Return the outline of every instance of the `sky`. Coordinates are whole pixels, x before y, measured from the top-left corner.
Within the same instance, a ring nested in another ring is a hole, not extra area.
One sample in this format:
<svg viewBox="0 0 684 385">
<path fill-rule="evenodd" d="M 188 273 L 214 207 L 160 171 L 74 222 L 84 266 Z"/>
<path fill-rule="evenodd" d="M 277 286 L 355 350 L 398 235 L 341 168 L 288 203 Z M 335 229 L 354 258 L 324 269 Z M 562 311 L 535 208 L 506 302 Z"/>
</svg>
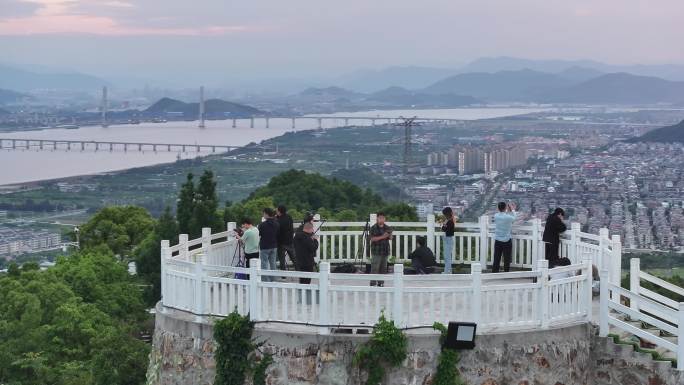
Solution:
<svg viewBox="0 0 684 385">
<path fill-rule="evenodd" d="M 647 64 L 684 63 L 682 43 L 684 36 L 684 0 L 674 0 L 326 0 L 0 0 L 0 62 L 37 65 L 84 72 L 100 76 L 200 80 L 210 78 L 231 79 L 335 76 L 361 68 L 379 68 L 395 65 L 450 67 L 458 66 L 480 57 L 509 56 L 539 59 L 589 59 L 615 64 Z"/>
</svg>

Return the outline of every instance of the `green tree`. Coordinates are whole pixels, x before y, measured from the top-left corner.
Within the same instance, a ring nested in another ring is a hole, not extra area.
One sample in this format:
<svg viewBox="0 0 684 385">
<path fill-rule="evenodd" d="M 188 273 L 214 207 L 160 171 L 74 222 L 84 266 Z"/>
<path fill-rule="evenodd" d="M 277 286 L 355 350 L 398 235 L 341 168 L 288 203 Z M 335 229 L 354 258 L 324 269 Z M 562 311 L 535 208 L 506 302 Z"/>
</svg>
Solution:
<svg viewBox="0 0 684 385">
<path fill-rule="evenodd" d="M 193 218 L 195 202 L 194 181 L 193 182 L 194 175 L 190 172 L 187 176 L 186 182 L 181 187 L 176 210 L 179 229 L 180 233 L 185 234 L 189 234 L 191 229 L 191 223 Z"/>
<path fill-rule="evenodd" d="M 239 223 L 243 218 L 250 218 L 254 224 L 260 223 L 264 207 L 274 207 L 273 199 L 269 197 L 260 197 L 258 198 L 250 199 L 243 202 L 234 204 L 232 206 L 224 208 L 224 222 L 234 221 Z"/>
<path fill-rule="evenodd" d="M 64 385 L 77 383 L 87 385 L 122 384 L 138 384 L 144 381 L 148 346 L 134 337 L 138 320 L 146 316 L 137 288 L 126 272 L 126 267 L 110 255 L 82 253 L 72 257 L 59 259 L 55 268 L 42 271 L 33 269 L 19 270 L 14 274 L 0 277 L 0 383 L 33 385 L 46 384 Z"/>
<path fill-rule="evenodd" d="M 144 294 L 145 301 L 148 306 L 153 306 L 161 297 L 161 240 L 168 240 L 173 244 L 177 243 L 178 233 L 178 225 L 168 206 L 165 210 L 158 220 L 153 231 L 143 241 L 134 251 L 134 255 L 137 269 L 137 273 L 145 282 L 148 286 Z"/>
<path fill-rule="evenodd" d="M 154 224 L 154 220 L 146 210 L 140 207 L 134 206 L 113 206 L 104 208 L 97 212 L 87 223 L 81 226 L 80 245 L 82 249 L 94 248 L 105 244 L 115 255 L 126 256 L 152 231 Z"/>
<path fill-rule="evenodd" d="M 205 170 L 200 179 L 194 191 L 195 191 L 193 214 L 189 234 L 193 237 L 201 236 L 201 229 L 204 227 L 212 228 L 213 231 L 219 231 L 223 227 L 218 212 L 218 197 L 216 191 L 216 183 L 213 172 L 209 170 Z"/>
</svg>

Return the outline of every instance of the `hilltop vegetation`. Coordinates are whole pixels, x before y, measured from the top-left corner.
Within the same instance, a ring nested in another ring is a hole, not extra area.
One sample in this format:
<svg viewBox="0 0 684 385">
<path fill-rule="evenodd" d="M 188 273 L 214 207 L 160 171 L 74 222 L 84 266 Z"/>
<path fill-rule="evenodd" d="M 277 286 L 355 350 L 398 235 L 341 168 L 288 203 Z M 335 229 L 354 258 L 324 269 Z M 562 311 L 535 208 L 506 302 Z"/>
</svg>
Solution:
<svg viewBox="0 0 684 385">
<path fill-rule="evenodd" d="M 684 143 L 684 121 L 683 121 L 675 125 L 662 127 L 650 131 L 639 137 L 630 139 L 629 142 L 635 143 L 638 142 L 654 142 L 671 143 L 675 142 Z"/>
<path fill-rule="evenodd" d="M 219 99 L 210 99 L 205 101 L 205 118 L 211 118 L 246 117 L 263 114 L 263 112 L 255 108 L 248 106 Z M 199 113 L 199 103 L 187 103 L 177 100 L 169 98 L 162 98 L 142 112 L 146 116 L 163 116 L 168 113 L 181 113 L 184 117 L 196 119 Z"/>
</svg>

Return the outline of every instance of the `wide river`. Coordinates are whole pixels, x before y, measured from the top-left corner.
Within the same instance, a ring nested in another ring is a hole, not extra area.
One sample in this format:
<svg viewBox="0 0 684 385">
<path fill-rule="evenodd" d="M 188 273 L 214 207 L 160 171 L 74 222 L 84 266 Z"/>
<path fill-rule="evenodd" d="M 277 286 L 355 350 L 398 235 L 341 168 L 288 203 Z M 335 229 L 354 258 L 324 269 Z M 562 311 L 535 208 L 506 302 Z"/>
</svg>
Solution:
<svg viewBox="0 0 684 385">
<path fill-rule="evenodd" d="M 132 143 L 161 143 L 241 146 L 279 136 L 289 131 L 318 128 L 316 119 L 298 119 L 294 130 L 290 119 L 270 119 L 269 129 L 265 127 L 265 119 L 255 119 L 255 128 L 250 128 L 250 119 L 237 120 L 236 128 L 232 128 L 232 120 L 207 121 L 204 129 L 197 128 L 197 122 L 144 123 L 137 125 L 115 125 L 104 128 L 96 126 L 73 129 L 53 129 L 0 133 L 0 138 L 98 141 L 103 142 L 112 141 Z M 90 149 L 83 150 L 75 146 L 69 151 L 62 149 L 42 149 L 17 150 L 7 149 L 0 151 L 0 185 L 5 185 L 113 171 L 176 161 L 177 157 L 186 158 L 198 156 L 195 152 L 137 151 L 116 149 L 110 152 L 108 148 L 97 151 Z M 542 109 L 522 108 L 460 108 L 456 109 L 413 110 L 390 110 L 340 113 L 315 116 L 347 116 L 389 118 L 416 116 L 424 118 L 435 118 L 473 120 L 518 115 L 542 111 Z M 324 128 L 344 125 L 343 119 L 324 120 Z M 372 121 L 352 120 L 349 124 L 360 125 L 370 125 Z M 386 123 L 378 120 L 377 124 Z M 10 144 L 5 142 L 5 148 Z M 208 151 L 200 154 L 207 155 Z"/>
</svg>

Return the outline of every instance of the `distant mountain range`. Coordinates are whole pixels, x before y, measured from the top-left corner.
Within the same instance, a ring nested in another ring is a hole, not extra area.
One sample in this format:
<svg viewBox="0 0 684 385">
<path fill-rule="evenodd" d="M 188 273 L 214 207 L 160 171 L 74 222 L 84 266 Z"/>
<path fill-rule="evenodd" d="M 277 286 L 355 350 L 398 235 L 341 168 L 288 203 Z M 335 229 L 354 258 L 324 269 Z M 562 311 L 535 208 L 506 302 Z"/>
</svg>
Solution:
<svg viewBox="0 0 684 385">
<path fill-rule="evenodd" d="M 485 57 L 473 61 L 465 66 L 458 68 L 458 72 L 488 72 L 513 71 L 525 69 L 529 69 L 541 72 L 555 73 L 559 73 L 569 68 L 576 67 L 590 69 L 604 73 L 617 73 L 622 72 L 645 76 L 652 76 L 675 81 L 684 81 L 684 65 L 678 64 L 646 65 L 613 65 L 590 60 L 544 60 L 528 59 L 509 57 Z"/>
<path fill-rule="evenodd" d="M 5 65 L 0 65 L 0 88 L 10 89 L 24 92 L 39 89 L 83 90 L 85 89 L 96 90 L 105 85 L 110 85 L 107 81 L 94 76 L 78 73 L 43 73 L 33 72 Z"/>
<path fill-rule="evenodd" d="M 683 121 L 675 125 L 662 127 L 650 131 L 639 137 L 628 140 L 628 142 L 659 142 L 670 143 L 675 142 L 684 143 L 684 121 Z"/>
<path fill-rule="evenodd" d="M 233 117 L 248 117 L 265 113 L 256 108 L 219 99 L 210 99 L 205 101 L 205 117 L 209 119 L 216 118 L 223 119 Z M 143 111 L 143 115 L 155 117 L 176 113 L 181 114 L 184 118 L 193 119 L 197 119 L 199 112 L 199 103 L 187 103 L 177 100 L 169 98 L 163 98 L 158 101 Z"/>
<path fill-rule="evenodd" d="M 413 91 L 402 87 L 394 86 L 372 93 L 361 93 L 338 87 L 316 88 L 308 88 L 296 95 L 291 96 L 293 100 L 300 104 L 334 104 L 338 106 L 346 106 L 374 108 L 405 107 L 456 107 L 484 103 L 471 96 L 466 96 L 448 92 L 431 94 L 419 91 Z"/>
<path fill-rule="evenodd" d="M 567 87 L 548 91 L 542 94 L 538 100 L 546 102 L 562 103 L 633 104 L 645 104 L 670 103 L 684 105 L 684 82 L 669 81 L 660 78 L 645 76 L 640 76 L 624 73 L 610 73 Z"/>
<path fill-rule="evenodd" d="M 538 95 L 548 90 L 568 86 L 573 83 L 569 80 L 564 78 L 559 75 L 540 72 L 526 69 L 518 71 L 502 71 L 494 73 L 477 72 L 455 75 L 439 81 L 422 90 L 428 94 L 453 94 L 468 95 L 490 101 L 535 101 Z"/>
<path fill-rule="evenodd" d="M 0 109 L 0 116 L 5 115 L 9 115 L 10 113 L 10 112 L 1 108 Z"/>
<path fill-rule="evenodd" d="M 28 97 L 28 95 L 14 91 L 5 89 L 0 89 L 0 104 L 6 104 L 18 102 L 22 100 L 23 98 Z"/>
<path fill-rule="evenodd" d="M 410 89 L 419 89 L 459 72 L 455 69 L 412 66 L 393 66 L 379 70 L 359 70 L 343 76 L 336 80 L 337 85 L 360 92 L 368 93 L 394 86 Z"/>
<path fill-rule="evenodd" d="M 584 80 L 582 80 L 593 72 L 575 67 L 557 74 L 545 73 L 531 70 L 503 71 L 492 73 L 471 73 L 457 75 L 441 80 L 421 91 L 431 94 L 439 94 L 450 93 L 471 96 L 491 102 L 519 102 L 597 104 L 656 104 L 660 103 L 684 105 L 684 82 L 669 81 L 660 78 L 634 75 L 625 73 L 615 73 L 603 74 Z"/>
</svg>

